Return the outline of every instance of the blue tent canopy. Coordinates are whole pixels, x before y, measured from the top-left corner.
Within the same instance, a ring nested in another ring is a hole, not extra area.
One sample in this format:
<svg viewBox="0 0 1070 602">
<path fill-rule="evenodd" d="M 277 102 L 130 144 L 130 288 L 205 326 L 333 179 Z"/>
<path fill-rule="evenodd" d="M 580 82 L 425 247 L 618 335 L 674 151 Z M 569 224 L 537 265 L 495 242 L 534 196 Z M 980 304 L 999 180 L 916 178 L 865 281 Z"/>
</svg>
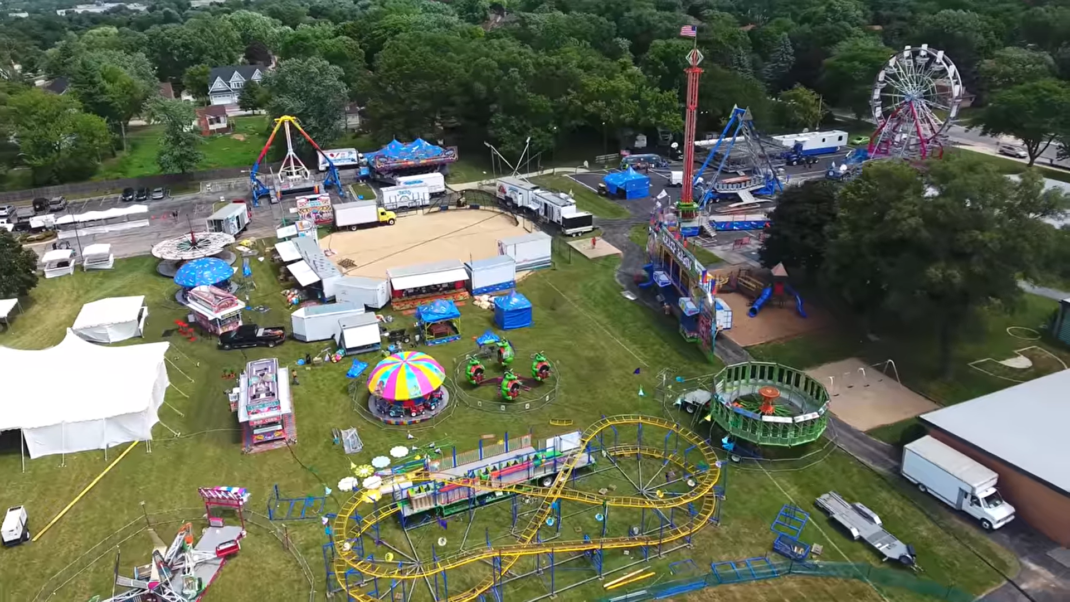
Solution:
<svg viewBox="0 0 1070 602">
<path fill-rule="evenodd" d="M 453 301 L 440 299 L 427 304 L 419 306 L 416 311 L 417 319 L 423 323 L 433 323 L 452 319 L 456 319 L 460 317 L 460 313 Z"/>
<path fill-rule="evenodd" d="M 515 293 L 495 298 L 495 321 L 499 328 L 507 330 L 527 327 L 533 325 L 533 318 L 532 305 L 526 297 L 519 293 Z"/>
<path fill-rule="evenodd" d="M 375 169 L 381 171 L 427 165 L 433 165 L 449 163 L 457 159 L 455 151 L 432 144 L 419 138 L 412 142 L 407 144 L 394 140 L 378 151 L 364 154 L 366 158 Z"/>
<path fill-rule="evenodd" d="M 190 261 L 181 266 L 174 277 L 174 282 L 184 288 L 190 289 L 198 286 L 213 285 L 226 281 L 233 276 L 235 270 L 223 260 L 211 257 Z"/>
<path fill-rule="evenodd" d="M 618 195 L 622 194 L 627 199 L 643 198 L 649 196 L 650 181 L 649 177 L 640 173 L 629 167 L 626 171 L 622 171 L 610 173 L 603 177 L 603 181 L 611 194 Z"/>
<path fill-rule="evenodd" d="M 477 338 L 475 342 L 476 342 L 478 346 L 482 347 L 486 345 L 498 342 L 501 340 L 496 334 L 489 330 L 487 330 L 484 334 Z"/>
</svg>

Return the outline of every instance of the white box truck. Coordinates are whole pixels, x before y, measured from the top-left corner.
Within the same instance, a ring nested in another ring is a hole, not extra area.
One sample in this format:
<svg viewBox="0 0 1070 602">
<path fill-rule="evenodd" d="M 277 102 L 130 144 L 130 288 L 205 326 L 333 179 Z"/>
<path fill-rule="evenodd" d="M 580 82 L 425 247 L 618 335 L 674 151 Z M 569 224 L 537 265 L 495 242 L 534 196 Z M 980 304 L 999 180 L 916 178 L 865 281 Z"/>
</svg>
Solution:
<svg viewBox="0 0 1070 602">
<path fill-rule="evenodd" d="M 431 192 L 429 186 L 399 185 L 380 189 L 379 194 L 383 207 L 389 210 L 407 209 L 425 207 L 431 205 Z"/>
<path fill-rule="evenodd" d="M 997 529 L 1011 521 L 1016 513 L 1014 507 L 1005 501 L 995 487 L 998 479 L 998 474 L 929 435 L 908 444 L 904 448 L 901 472 L 906 479 L 917 485 L 920 491 L 929 493 L 949 505 L 977 519 L 985 530 Z"/>
<path fill-rule="evenodd" d="M 442 173 L 434 173 L 406 176 L 402 176 L 395 178 L 395 186 L 424 186 L 428 188 L 429 192 L 432 196 L 442 194 L 446 192 L 445 180 Z"/>
<path fill-rule="evenodd" d="M 334 205 L 335 228 L 339 229 L 346 228 L 354 230 L 363 225 L 372 224 L 382 224 L 393 225 L 396 221 L 396 214 L 378 206 L 375 201 L 363 201 L 352 203 L 346 203 Z"/>
<path fill-rule="evenodd" d="M 541 217 L 559 226 L 564 235 L 574 236 L 594 230 L 593 217 L 590 213 L 577 210 L 574 198 L 564 193 L 556 193 L 546 190 L 536 190 L 531 193 L 532 201 L 538 204 L 539 208 L 536 210 Z"/>
<path fill-rule="evenodd" d="M 249 222 L 248 211 L 246 204 L 242 203 L 231 203 L 215 212 L 206 219 L 207 228 L 209 232 L 219 232 L 236 236 L 245 229 Z"/>
</svg>

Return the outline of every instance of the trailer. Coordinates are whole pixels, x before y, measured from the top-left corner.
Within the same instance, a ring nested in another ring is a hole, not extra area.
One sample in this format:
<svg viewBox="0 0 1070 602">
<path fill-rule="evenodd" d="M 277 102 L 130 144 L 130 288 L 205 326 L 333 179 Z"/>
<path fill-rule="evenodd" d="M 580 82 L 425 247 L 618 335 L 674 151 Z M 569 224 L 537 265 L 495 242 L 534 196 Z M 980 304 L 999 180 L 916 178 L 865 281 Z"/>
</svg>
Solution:
<svg viewBox="0 0 1070 602">
<path fill-rule="evenodd" d="M 510 206 L 535 212 L 539 211 L 541 203 L 533 198 L 535 192 L 540 190 L 540 187 L 527 181 L 516 178 L 506 177 L 497 180 L 496 197 Z"/>
<path fill-rule="evenodd" d="M 337 302 L 348 302 L 363 306 L 379 309 L 387 305 L 391 298 L 391 288 L 389 280 L 361 277 L 343 277 L 335 283 L 335 294 Z"/>
<path fill-rule="evenodd" d="M 912 546 L 899 540 L 883 528 L 881 519 L 877 514 L 859 502 L 847 503 L 837 492 L 828 492 L 817 498 L 815 504 L 828 513 L 831 519 L 845 528 L 854 540 L 862 539 L 881 553 L 885 560 L 895 560 L 906 566 L 916 569 L 916 555 Z"/>
<path fill-rule="evenodd" d="M 848 133 L 840 130 L 832 130 L 823 132 L 818 131 L 784 135 L 772 136 L 772 140 L 787 149 L 793 149 L 802 155 L 815 155 L 835 153 L 848 144 Z"/>
<path fill-rule="evenodd" d="M 206 224 L 209 232 L 217 232 L 224 233 L 236 236 L 246 228 L 249 222 L 248 209 L 244 203 L 232 203 L 218 210 L 206 219 Z"/>
<path fill-rule="evenodd" d="M 379 196 L 383 207 L 388 210 L 411 209 L 430 206 L 431 202 L 431 188 L 425 185 L 399 185 L 381 188 Z"/>
<path fill-rule="evenodd" d="M 564 235 L 574 236 L 594 230 L 593 217 L 590 213 L 577 210 L 575 200 L 566 193 L 556 193 L 544 190 L 534 190 L 531 196 L 531 200 L 538 205 L 537 211 L 541 217 L 559 226 Z"/>
<path fill-rule="evenodd" d="M 946 504 L 977 519 L 985 530 L 997 529 L 1014 519 L 1015 508 L 1004 500 L 996 488 L 998 476 L 995 472 L 931 436 L 926 436 L 904 446 L 901 473 L 909 481 L 917 485 L 920 491 L 929 493 Z"/>
<path fill-rule="evenodd" d="M 502 239 L 498 241 L 499 255 L 509 255 L 516 261 L 516 270 L 521 271 L 538 269 L 552 266 L 552 237 L 542 232 L 535 232 L 530 234 Z"/>
<path fill-rule="evenodd" d="M 334 206 L 334 224 L 337 229 L 347 228 L 351 230 L 356 230 L 361 226 L 371 224 L 382 224 L 393 225 L 396 221 L 396 214 L 378 206 L 375 201 L 359 201 L 361 202 L 345 203 Z"/>
<path fill-rule="evenodd" d="M 339 322 L 344 319 L 360 315 L 365 313 L 365 308 L 354 303 L 332 303 L 333 304 L 307 306 L 297 309 L 292 315 L 292 332 L 295 339 L 304 342 L 337 339 L 340 331 Z"/>
<path fill-rule="evenodd" d="M 423 186 L 428 188 L 430 195 L 434 196 L 446 193 L 445 181 L 443 175 L 437 171 L 432 173 L 395 177 L 395 186 L 406 186 L 410 187 Z"/>
<path fill-rule="evenodd" d="M 516 272 L 516 261 L 508 255 L 500 255 L 494 257 L 471 261 L 464 265 L 469 275 L 470 289 L 473 295 L 479 295 L 508 290 L 515 288 Z"/>
<path fill-rule="evenodd" d="M 349 356 L 379 350 L 381 346 L 381 336 L 379 324 L 379 316 L 372 312 L 343 318 L 338 321 L 338 333 L 335 338 L 336 344 Z"/>
</svg>

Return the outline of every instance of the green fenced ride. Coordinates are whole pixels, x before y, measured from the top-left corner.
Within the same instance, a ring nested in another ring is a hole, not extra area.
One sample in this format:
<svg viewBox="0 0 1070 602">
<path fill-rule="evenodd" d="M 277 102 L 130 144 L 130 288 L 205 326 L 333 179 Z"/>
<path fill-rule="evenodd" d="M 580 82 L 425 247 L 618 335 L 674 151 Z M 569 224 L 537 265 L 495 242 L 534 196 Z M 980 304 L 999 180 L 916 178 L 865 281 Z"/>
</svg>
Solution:
<svg viewBox="0 0 1070 602">
<path fill-rule="evenodd" d="M 820 438 L 827 425 L 827 407 L 830 400 L 829 394 L 822 384 L 802 371 L 775 363 L 748 362 L 728 366 L 714 377 L 715 394 L 709 405 L 710 414 L 705 418 L 714 422 L 733 437 L 760 445 L 790 447 L 810 443 Z"/>
</svg>

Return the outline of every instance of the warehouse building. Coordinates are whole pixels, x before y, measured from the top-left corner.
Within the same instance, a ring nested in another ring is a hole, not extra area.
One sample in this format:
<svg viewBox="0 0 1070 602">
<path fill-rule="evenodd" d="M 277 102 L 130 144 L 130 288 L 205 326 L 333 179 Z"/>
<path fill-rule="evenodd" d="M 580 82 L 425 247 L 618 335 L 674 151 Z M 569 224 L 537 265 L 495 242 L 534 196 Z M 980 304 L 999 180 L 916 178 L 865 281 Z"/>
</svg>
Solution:
<svg viewBox="0 0 1070 602">
<path fill-rule="evenodd" d="M 1016 509 L 1019 518 L 1064 547 L 1070 547 L 1070 439 L 1066 430 L 1070 420 L 1070 370 L 1065 370 L 956 405 L 925 414 L 920 417 L 929 429 L 931 435 L 993 470 L 999 475 L 998 489 Z"/>
</svg>

